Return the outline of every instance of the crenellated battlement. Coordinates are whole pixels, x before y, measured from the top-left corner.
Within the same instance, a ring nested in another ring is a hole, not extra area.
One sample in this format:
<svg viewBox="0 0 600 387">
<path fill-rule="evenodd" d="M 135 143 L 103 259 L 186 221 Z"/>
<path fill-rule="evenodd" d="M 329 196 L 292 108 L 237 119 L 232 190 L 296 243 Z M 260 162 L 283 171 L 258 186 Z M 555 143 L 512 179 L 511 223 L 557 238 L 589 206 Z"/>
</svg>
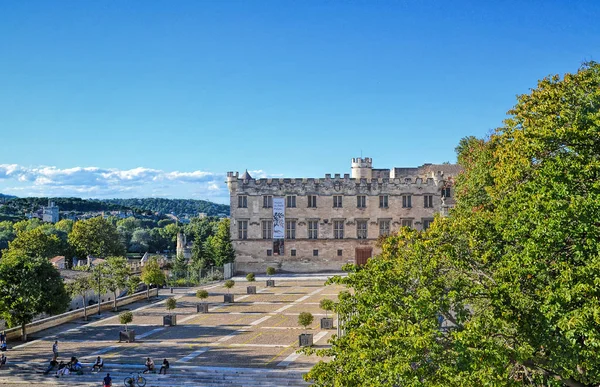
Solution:
<svg viewBox="0 0 600 387">
<path fill-rule="evenodd" d="M 232 175 L 237 185 L 237 194 L 268 194 L 281 195 L 290 194 L 305 195 L 309 194 L 326 195 L 344 194 L 348 195 L 363 194 L 400 194 L 404 192 L 408 193 L 421 190 L 428 192 L 434 192 L 444 186 L 443 174 L 428 177 L 416 176 L 397 178 L 375 178 L 369 179 L 363 178 L 359 179 L 351 178 L 349 174 L 340 175 L 336 174 L 332 178 L 330 173 L 323 178 L 265 178 L 244 180 Z"/>
</svg>

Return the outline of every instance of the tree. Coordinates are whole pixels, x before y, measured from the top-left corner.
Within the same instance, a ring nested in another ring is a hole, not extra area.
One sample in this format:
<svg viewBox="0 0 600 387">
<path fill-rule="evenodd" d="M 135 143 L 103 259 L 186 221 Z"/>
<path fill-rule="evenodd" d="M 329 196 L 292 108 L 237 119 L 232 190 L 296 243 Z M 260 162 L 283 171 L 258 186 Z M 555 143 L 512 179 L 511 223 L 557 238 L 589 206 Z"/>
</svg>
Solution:
<svg viewBox="0 0 600 387">
<path fill-rule="evenodd" d="M 235 251 L 232 244 L 231 240 L 230 229 L 230 220 L 226 218 L 219 221 L 215 235 L 213 241 L 215 253 L 215 266 L 222 266 L 226 263 L 234 262 L 235 256 Z"/>
<path fill-rule="evenodd" d="M 324 310 L 326 313 L 326 319 L 328 316 L 328 312 L 333 310 L 335 304 L 334 303 L 331 299 L 322 299 L 319 304 L 320 308 Z"/>
<path fill-rule="evenodd" d="M 255 280 L 255 274 L 253 273 L 248 273 L 246 276 L 247 281 L 250 282 L 254 282 Z"/>
<path fill-rule="evenodd" d="M 177 254 L 172 270 L 173 277 L 176 279 L 186 278 L 186 277 L 188 270 L 188 266 L 187 261 L 184 256 L 184 255 L 180 253 L 181 254 Z"/>
<path fill-rule="evenodd" d="M 149 231 L 144 229 L 136 229 L 133 233 L 130 244 L 130 251 L 141 253 L 148 252 L 150 244 L 151 239 L 151 235 Z"/>
<path fill-rule="evenodd" d="M 227 290 L 229 295 L 230 290 L 235 284 L 234 280 L 229 279 L 224 282 L 224 286 Z"/>
<path fill-rule="evenodd" d="M 304 327 L 305 330 L 307 330 L 309 325 L 310 326 L 313 322 L 314 318 L 312 314 L 308 312 L 301 312 L 298 317 L 298 324 Z"/>
<path fill-rule="evenodd" d="M 274 274 L 275 274 L 276 270 L 274 267 L 270 267 L 270 266 L 266 268 L 266 273 L 270 279 Z"/>
<path fill-rule="evenodd" d="M 75 223 L 71 232 L 68 237 L 69 242 L 75 249 L 79 257 L 84 257 L 88 255 L 103 257 L 110 256 L 121 256 L 125 254 L 125 247 L 121 242 L 116 227 L 102 217 L 97 217 L 86 220 L 78 221 Z"/>
<path fill-rule="evenodd" d="M 397 385 L 425 385 L 429 386 L 472 385 L 594 386 L 600 384 L 600 353 L 596 350 L 600 344 L 600 284 L 600 226 L 597 215 L 600 211 L 600 155 L 600 124 L 597 116 L 600 103 L 600 65 L 590 62 L 574 74 L 544 78 L 530 94 L 520 96 L 504 125 L 487 139 L 466 138 L 459 143 L 458 160 L 465 170 L 456 180 L 456 206 L 447 218 L 438 218 L 427 232 L 405 230 L 382 241 L 382 254 L 361 267 L 349 266 L 350 276 L 332 280 L 353 290 L 340 298 L 336 307 L 345 335 L 333 340 L 331 349 L 316 352 L 332 359 L 317 364 L 306 376 L 318 386 Z"/>
<path fill-rule="evenodd" d="M 147 297 L 149 301 L 149 289 L 152 284 L 158 285 L 162 285 L 165 283 L 166 279 L 165 275 L 161 269 L 158 262 L 156 258 L 151 257 L 142 268 L 141 279 L 142 282 L 147 285 Z"/>
<path fill-rule="evenodd" d="M 105 273 L 104 280 L 106 284 L 106 288 L 113 293 L 113 310 L 117 312 L 117 301 L 118 291 L 127 287 L 130 274 L 130 269 L 125 257 L 107 257 L 105 264 Z"/>
<path fill-rule="evenodd" d="M 0 261 L 0 309 L 0 315 L 7 323 L 9 327 L 21 326 L 23 342 L 27 340 L 26 324 L 30 323 L 34 317 L 42 313 L 57 314 L 66 311 L 70 298 L 65 289 L 63 281 L 58 272 L 47 259 L 38 257 L 31 257 L 15 252 L 9 256 L 3 257 Z"/>
<path fill-rule="evenodd" d="M 196 292 L 196 297 L 202 300 L 208 298 L 209 294 L 206 290 L 202 289 Z"/>
<path fill-rule="evenodd" d="M 13 240 L 16 236 L 13 230 L 13 223 L 9 221 L 2 221 L 0 224 L 0 258 L 2 255 L 2 250 L 8 248 L 8 243 Z"/>
<path fill-rule="evenodd" d="M 59 221 L 54 225 L 56 229 L 61 231 L 67 234 L 68 235 L 72 230 L 75 222 L 73 220 L 67 219 L 63 219 Z"/>
<path fill-rule="evenodd" d="M 91 269 L 91 281 L 93 281 L 93 288 L 96 293 L 98 297 L 97 310 L 97 314 L 100 315 L 101 313 L 101 295 L 108 291 L 107 285 L 107 281 L 106 277 L 109 275 L 107 265 L 105 262 L 103 262 L 92 267 L 88 267 L 88 270 Z"/>
<path fill-rule="evenodd" d="M 37 257 L 50 258 L 56 256 L 61 250 L 61 241 L 56 235 L 44 233 L 40 227 L 34 229 L 21 231 L 13 241 L 9 242 L 9 250 L 19 250 L 21 254 L 28 256 Z"/>
<path fill-rule="evenodd" d="M 128 330 L 128 328 L 127 324 L 131 323 L 133 319 L 133 315 L 132 312 L 128 311 L 127 311 L 119 314 L 119 317 L 120 323 L 125 325 L 125 332 L 129 331 Z"/>
<path fill-rule="evenodd" d="M 133 275 L 128 277 L 127 284 L 128 294 L 131 295 L 135 293 L 139 284 L 141 283 L 141 280 L 139 276 Z"/>
<path fill-rule="evenodd" d="M 87 321 L 87 293 L 93 289 L 94 284 L 90 277 L 86 275 L 78 277 L 73 281 L 67 284 L 67 291 L 72 297 L 81 296 L 83 302 L 84 320 Z"/>
<path fill-rule="evenodd" d="M 176 298 L 170 297 L 166 300 L 166 309 L 169 311 L 173 310 L 176 308 L 177 304 Z"/>
</svg>

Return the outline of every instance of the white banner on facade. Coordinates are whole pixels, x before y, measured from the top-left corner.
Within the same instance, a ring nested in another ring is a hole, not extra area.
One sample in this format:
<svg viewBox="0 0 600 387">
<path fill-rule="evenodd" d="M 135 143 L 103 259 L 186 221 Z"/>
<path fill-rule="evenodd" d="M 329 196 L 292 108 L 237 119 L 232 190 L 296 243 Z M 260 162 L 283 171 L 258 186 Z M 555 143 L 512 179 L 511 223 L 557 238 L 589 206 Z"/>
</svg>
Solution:
<svg viewBox="0 0 600 387">
<path fill-rule="evenodd" d="M 273 197 L 273 239 L 285 239 L 285 203 L 283 197 Z"/>
</svg>

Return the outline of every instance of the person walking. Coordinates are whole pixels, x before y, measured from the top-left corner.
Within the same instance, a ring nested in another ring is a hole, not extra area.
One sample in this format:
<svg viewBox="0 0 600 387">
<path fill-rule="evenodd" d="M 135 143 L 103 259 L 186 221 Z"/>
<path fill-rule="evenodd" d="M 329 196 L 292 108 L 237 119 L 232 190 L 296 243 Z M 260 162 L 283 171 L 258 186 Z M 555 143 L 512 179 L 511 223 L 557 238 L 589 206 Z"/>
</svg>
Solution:
<svg viewBox="0 0 600 387">
<path fill-rule="evenodd" d="M 5 343 L 6 343 L 6 336 L 5 331 L 1 331 L 3 332 L 0 332 L 0 344 Z"/>
<path fill-rule="evenodd" d="M 112 378 L 111 378 L 109 373 L 107 373 L 105 378 L 103 379 L 104 383 L 104 387 L 111 387 L 112 385 Z"/>
<path fill-rule="evenodd" d="M 58 341 L 55 341 L 52 347 L 52 351 L 55 358 L 56 359 L 58 358 L 59 354 L 58 345 Z"/>
</svg>

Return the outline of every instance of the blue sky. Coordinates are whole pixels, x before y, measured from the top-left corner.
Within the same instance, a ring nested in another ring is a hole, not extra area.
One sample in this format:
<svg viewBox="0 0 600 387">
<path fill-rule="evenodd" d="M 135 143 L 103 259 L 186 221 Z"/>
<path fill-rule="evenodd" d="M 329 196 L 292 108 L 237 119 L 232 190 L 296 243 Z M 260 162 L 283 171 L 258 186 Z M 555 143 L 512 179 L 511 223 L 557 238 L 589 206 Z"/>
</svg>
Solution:
<svg viewBox="0 0 600 387">
<path fill-rule="evenodd" d="M 249 169 L 259 176 L 319 177 L 327 173 L 349 173 L 351 157 L 371 156 L 377 168 L 455 161 L 454 148 L 460 138 L 469 135 L 482 136 L 501 124 L 517 95 L 535 87 L 537 80 L 549 74 L 575 71 L 584 60 L 600 60 L 600 1 L 222 1 L 12 1 L 0 0 L 0 192 L 21 196 L 34 195 L 97 197 L 186 197 L 226 202 L 225 171 Z"/>
</svg>

